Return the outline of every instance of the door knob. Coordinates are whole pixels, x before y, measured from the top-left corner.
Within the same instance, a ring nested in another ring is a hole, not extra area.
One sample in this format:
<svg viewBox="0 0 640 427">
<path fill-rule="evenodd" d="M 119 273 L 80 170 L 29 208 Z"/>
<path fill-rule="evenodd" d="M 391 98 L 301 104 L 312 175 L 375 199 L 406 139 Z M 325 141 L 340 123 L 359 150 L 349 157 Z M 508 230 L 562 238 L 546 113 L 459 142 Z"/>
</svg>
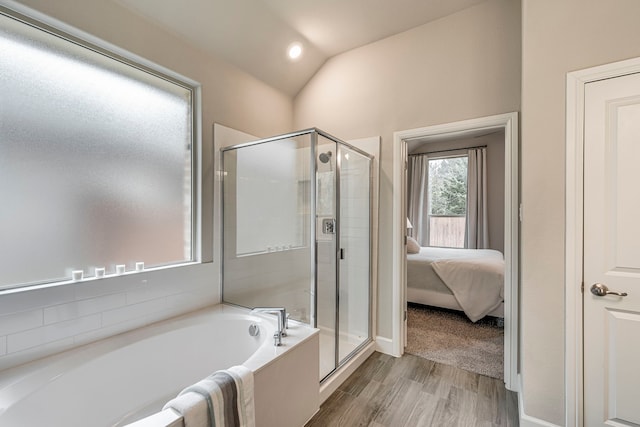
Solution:
<svg viewBox="0 0 640 427">
<path fill-rule="evenodd" d="M 615 295 L 619 296 L 624 297 L 628 295 L 626 292 L 621 292 L 623 293 L 618 292 L 610 291 L 606 285 L 600 283 L 596 283 L 591 286 L 590 290 L 593 295 L 601 297 L 603 296 L 610 295 Z"/>
</svg>

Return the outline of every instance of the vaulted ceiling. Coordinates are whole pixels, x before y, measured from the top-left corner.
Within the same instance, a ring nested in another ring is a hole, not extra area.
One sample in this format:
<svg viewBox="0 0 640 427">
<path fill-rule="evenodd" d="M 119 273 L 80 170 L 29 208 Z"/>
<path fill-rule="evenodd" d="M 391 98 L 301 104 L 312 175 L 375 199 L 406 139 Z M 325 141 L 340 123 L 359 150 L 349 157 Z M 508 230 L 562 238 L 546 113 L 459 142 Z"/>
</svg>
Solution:
<svg viewBox="0 0 640 427">
<path fill-rule="evenodd" d="M 291 96 L 295 95 L 328 59 L 343 52 L 359 47 L 468 8 L 485 0 L 189 0 L 185 1 L 169 0 L 112 0 L 153 21 L 204 50 L 224 59 L 259 79 Z M 292 62 L 286 55 L 287 48 L 294 42 L 300 42 L 304 49 L 302 57 Z"/>
</svg>

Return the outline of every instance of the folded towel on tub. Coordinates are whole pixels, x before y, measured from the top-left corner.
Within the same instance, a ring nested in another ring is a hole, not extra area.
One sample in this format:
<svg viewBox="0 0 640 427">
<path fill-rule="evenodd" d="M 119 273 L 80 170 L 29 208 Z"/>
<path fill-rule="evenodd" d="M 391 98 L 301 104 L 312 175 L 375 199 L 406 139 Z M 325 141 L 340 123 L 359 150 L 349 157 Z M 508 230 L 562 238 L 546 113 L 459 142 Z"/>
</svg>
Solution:
<svg viewBox="0 0 640 427">
<path fill-rule="evenodd" d="M 253 375 L 252 371 L 243 366 L 235 366 L 227 370 L 218 371 L 195 384 L 186 388 L 174 399 L 168 402 L 163 409 L 172 408 L 182 415 L 185 427 L 255 427 L 255 412 L 253 386 Z"/>
<path fill-rule="evenodd" d="M 238 407 L 240 423 L 240 426 L 245 427 L 255 427 L 255 415 L 254 392 L 254 383 L 253 372 L 249 369 L 241 365 L 232 367 L 227 371 L 234 379 L 239 398 L 238 401 Z"/>
<path fill-rule="evenodd" d="M 178 396 L 167 403 L 163 408 L 163 410 L 170 408 L 182 415 L 183 419 L 183 423 L 185 427 L 198 426 L 206 427 L 210 426 L 209 410 L 206 399 L 199 393 L 193 392 L 181 392 Z"/>
</svg>

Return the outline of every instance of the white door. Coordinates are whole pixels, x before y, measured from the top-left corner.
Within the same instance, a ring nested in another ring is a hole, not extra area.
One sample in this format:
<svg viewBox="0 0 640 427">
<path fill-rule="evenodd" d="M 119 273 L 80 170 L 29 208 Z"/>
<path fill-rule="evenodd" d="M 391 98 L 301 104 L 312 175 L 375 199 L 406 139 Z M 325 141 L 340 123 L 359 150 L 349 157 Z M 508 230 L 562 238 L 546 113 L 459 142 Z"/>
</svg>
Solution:
<svg viewBox="0 0 640 427">
<path fill-rule="evenodd" d="M 584 427 L 604 426 L 640 426 L 640 73 L 589 83 L 585 87 L 584 191 L 584 291 L 583 295 L 584 347 Z M 609 292 L 626 293 L 626 297 L 613 294 L 598 296 L 593 293 L 604 293 L 607 287 Z M 603 284 L 606 288 L 592 290 L 595 284 Z"/>
</svg>

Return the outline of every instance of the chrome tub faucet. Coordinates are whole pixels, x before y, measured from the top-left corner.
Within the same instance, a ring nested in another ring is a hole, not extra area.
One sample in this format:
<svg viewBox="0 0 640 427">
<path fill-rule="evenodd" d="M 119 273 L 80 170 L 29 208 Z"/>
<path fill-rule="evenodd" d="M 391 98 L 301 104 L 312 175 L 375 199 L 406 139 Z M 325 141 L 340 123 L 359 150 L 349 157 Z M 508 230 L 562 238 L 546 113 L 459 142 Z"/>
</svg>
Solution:
<svg viewBox="0 0 640 427">
<path fill-rule="evenodd" d="M 278 317 L 278 330 L 274 334 L 274 345 L 279 347 L 282 343 L 282 337 L 286 336 L 286 330 L 288 327 L 288 318 L 285 307 L 256 307 L 251 310 L 251 313 L 263 313 L 276 314 Z"/>
</svg>

